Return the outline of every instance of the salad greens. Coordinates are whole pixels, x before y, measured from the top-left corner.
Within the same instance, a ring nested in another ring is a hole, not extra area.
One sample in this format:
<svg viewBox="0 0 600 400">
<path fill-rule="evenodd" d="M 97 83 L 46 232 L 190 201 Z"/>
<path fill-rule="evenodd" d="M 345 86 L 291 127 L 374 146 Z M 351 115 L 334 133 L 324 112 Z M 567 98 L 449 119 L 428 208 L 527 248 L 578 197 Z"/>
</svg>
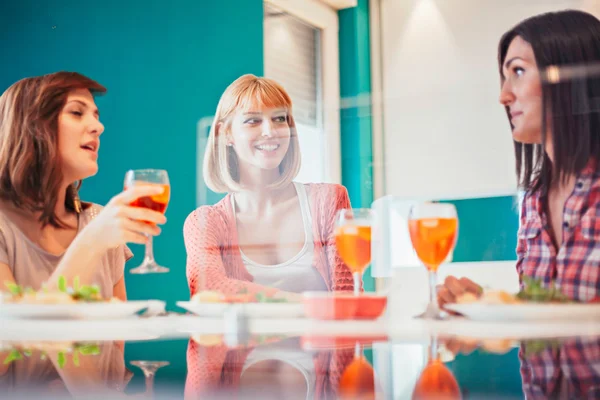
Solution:
<svg viewBox="0 0 600 400">
<path fill-rule="evenodd" d="M 79 277 L 75 277 L 73 281 L 73 286 L 69 288 L 65 276 L 60 276 L 58 282 L 58 288 L 59 292 L 66 293 L 70 295 L 75 300 L 79 300 L 89 302 L 101 301 L 103 300 L 100 293 L 100 287 L 97 285 L 80 285 Z M 29 287 L 24 287 L 9 281 L 5 282 L 5 286 L 10 294 L 17 297 L 23 296 L 25 294 L 32 294 L 36 291 Z M 47 292 L 47 288 L 42 288 L 42 292 Z"/>
<path fill-rule="evenodd" d="M 525 357 L 529 357 L 534 356 L 548 349 L 555 350 L 560 348 L 561 342 L 558 340 L 527 340 L 522 342 Z"/>
<path fill-rule="evenodd" d="M 260 303 L 285 303 L 288 301 L 284 298 L 269 296 L 263 292 L 258 292 L 254 294 L 249 300 Z M 238 291 L 236 295 L 249 295 L 248 289 L 244 288 Z"/>
<path fill-rule="evenodd" d="M 550 302 L 567 303 L 572 301 L 558 289 L 553 281 L 549 287 L 545 287 L 542 280 L 537 279 L 525 276 L 522 277 L 523 287 L 516 296 L 520 300 L 536 302 Z"/>
<path fill-rule="evenodd" d="M 80 356 L 92 356 L 100 354 L 100 348 L 98 344 L 80 343 L 76 343 L 72 348 L 57 352 L 57 362 L 59 367 L 62 368 L 67 364 L 67 355 L 72 354 L 71 359 L 75 367 L 80 366 L 79 359 Z M 21 360 L 26 357 L 28 358 L 32 356 L 32 350 L 28 349 L 21 350 L 19 349 L 12 349 L 3 361 L 3 365 L 7 365 L 13 362 Z M 46 360 L 47 356 L 46 352 L 41 352 L 40 356 L 40 360 Z"/>
</svg>

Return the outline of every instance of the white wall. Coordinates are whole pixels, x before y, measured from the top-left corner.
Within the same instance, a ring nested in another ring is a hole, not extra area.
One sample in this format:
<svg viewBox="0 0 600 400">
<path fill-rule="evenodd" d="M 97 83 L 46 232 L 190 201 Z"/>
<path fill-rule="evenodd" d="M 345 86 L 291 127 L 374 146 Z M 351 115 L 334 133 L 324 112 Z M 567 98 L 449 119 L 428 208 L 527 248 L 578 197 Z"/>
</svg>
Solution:
<svg viewBox="0 0 600 400">
<path fill-rule="evenodd" d="M 600 0 L 379 0 L 380 41 L 382 77 L 384 160 L 377 159 L 374 163 L 385 167 L 384 194 L 397 196 L 396 201 L 422 199 L 483 197 L 516 193 L 513 148 L 509 125 L 504 110 L 498 103 L 499 81 L 497 61 L 497 46 L 501 35 L 523 19 L 545 12 L 570 8 L 583 9 L 600 16 Z M 412 254 L 409 240 L 397 225 L 406 225 L 390 217 L 389 225 L 396 227 L 388 245 L 394 252 L 375 253 L 373 270 L 376 276 L 395 277 L 380 280 L 379 289 L 388 288 L 394 295 L 389 309 L 392 314 L 415 314 L 423 309 L 428 299 L 427 275 L 424 267 L 400 268 L 391 271 L 389 267 L 418 265 Z M 440 281 L 448 274 L 468 277 L 486 286 L 511 291 L 518 291 L 518 279 L 514 261 L 498 262 L 449 263 L 440 269 Z"/>
<path fill-rule="evenodd" d="M 509 125 L 503 109 L 498 103 L 499 81 L 497 62 L 497 44 L 502 34 L 524 18 L 548 11 L 570 8 L 581 8 L 600 16 L 600 0 L 380 0 L 381 13 L 384 120 L 385 158 L 385 193 L 405 197 L 455 198 L 509 194 L 515 192 L 513 150 Z"/>
</svg>

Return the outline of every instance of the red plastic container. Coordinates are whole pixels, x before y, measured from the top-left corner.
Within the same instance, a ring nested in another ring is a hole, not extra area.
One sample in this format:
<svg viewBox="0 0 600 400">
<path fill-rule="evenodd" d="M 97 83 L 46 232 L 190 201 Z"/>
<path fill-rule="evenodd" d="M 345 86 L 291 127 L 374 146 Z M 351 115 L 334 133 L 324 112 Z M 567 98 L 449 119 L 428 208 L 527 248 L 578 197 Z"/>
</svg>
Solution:
<svg viewBox="0 0 600 400">
<path fill-rule="evenodd" d="M 379 318 L 385 310 L 387 303 L 387 297 L 369 293 L 362 293 L 357 296 L 350 292 L 304 292 L 303 299 L 306 317 L 324 320 L 335 320 L 364 319 L 371 320 Z"/>
</svg>

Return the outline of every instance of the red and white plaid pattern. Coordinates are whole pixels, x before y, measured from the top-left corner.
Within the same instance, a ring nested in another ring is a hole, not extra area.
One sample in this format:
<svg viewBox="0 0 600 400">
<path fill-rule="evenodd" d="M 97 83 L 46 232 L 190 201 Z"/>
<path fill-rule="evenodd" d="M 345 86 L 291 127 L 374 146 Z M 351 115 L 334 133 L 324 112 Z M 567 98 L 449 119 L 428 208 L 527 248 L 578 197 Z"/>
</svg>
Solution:
<svg viewBox="0 0 600 400">
<path fill-rule="evenodd" d="M 587 338 L 569 339 L 557 347 L 549 347 L 537 353 L 525 357 L 525 352 L 528 348 L 528 344 L 523 344 L 519 353 L 523 390 L 526 399 L 600 399 L 600 338 L 596 337 Z"/>
<path fill-rule="evenodd" d="M 597 168 L 597 162 L 592 159 L 577 178 L 574 190 L 565 203 L 563 217 L 563 242 L 557 252 L 548 230 L 549 223 L 539 193 L 528 193 L 523 200 L 517 248 L 517 270 L 520 276 L 526 276 L 541 279 L 548 285 L 553 281 L 568 298 L 581 301 L 589 301 L 600 293 L 600 173 Z"/>
</svg>

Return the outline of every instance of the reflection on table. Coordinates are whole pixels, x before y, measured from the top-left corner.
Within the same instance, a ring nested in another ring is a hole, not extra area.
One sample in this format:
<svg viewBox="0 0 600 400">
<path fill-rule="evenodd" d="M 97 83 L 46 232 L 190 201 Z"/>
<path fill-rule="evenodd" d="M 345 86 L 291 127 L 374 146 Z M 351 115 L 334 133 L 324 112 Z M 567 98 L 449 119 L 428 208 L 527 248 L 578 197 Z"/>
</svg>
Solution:
<svg viewBox="0 0 600 400">
<path fill-rule="evenodd" d="M 64 398 L 92 396 L 98 398 L 121 398 L 126 397 L 208 399 L 394 399 L 529 398 L 534 399 L 557 398 L 600 398 L 600 340 L 598 336 L 518 340 L 507 338 L 482 339 L 446 335 L 426 336 L 410 341 L 383 336 L 321 335 L 250 335 L 246 340 L 235 345 L 228 345 L 223 334 L 200 334 L 187 337 L 133 342 L 3 342 L 1 352 L 0 393 L 11 398 Z"/>
</svg>

